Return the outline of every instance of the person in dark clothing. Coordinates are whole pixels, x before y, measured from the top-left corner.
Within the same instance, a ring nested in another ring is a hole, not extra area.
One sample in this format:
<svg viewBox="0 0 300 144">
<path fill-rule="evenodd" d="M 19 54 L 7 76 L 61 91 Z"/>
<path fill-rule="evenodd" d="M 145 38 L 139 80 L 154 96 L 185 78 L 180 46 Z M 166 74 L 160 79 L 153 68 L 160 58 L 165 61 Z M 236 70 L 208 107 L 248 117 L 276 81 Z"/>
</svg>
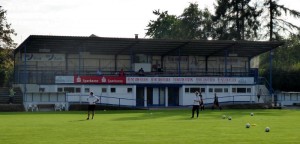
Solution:
<svg viewBox="0 0 300 144">
<path fill-rule="evenodd" d="M 261 90 L 260 88 L 257 94 L 257 98 L 259 103 L 259 101 L 261 96 Z"/>
<path fill-rule="evenodd" d="M 144 72 L 143 68 L 140 68 L 138 72 L 139 77 L 140 76 L 144 76 Z"/>
<path fill-rule="evenodd" d="M 200 109 L 201 111 L 204 110 L 204 102 L 200 91 Z"/>
<path fill-rule="evenodd" d="M 218 98 L 216 93 L 215 92 L 214 101 L 212 108 L 213 109 L 216 107 L 220 109 L 221 111 L 222 109 L 222 108 L 219 104 Z"/>
</svg>

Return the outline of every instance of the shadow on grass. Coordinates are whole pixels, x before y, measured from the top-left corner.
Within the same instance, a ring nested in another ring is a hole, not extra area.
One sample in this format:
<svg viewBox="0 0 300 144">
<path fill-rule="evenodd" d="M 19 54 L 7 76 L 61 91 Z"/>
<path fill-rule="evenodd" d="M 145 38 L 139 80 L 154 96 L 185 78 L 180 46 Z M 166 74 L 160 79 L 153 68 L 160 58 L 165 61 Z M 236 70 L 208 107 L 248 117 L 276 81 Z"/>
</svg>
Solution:
<svg viewBox="0 0 300 144">
<path fill-rule="evenodd" d="M 85 119 L 81 119 L 79 120 L 72 120 L 68 122 L 78 122 L 89 121 Z"/>
</svg>

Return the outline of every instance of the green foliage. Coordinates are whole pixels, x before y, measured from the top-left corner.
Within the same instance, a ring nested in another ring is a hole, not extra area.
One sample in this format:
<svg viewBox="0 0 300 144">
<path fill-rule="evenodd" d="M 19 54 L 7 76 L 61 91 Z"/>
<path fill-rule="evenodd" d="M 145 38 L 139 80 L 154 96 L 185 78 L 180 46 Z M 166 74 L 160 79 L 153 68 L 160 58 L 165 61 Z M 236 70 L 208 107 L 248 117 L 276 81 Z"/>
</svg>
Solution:
<svg viewBox="0 0 300 144">
<path fill-rule="evenodd" d="M 190 119 L 191 113 L 191 109 L 184 109 L 182 110 L 154 110 L 122 111 L 96 111 L 94 120 L 86 120 L 86 112 L 52 112 L 0 113 L 0 123 L 1 143 L 5 144 L 16 143 L 29 144 L 38 143 L 83 144 L 99 143 L 104 144 L 176 144 L 197 144 L 201 143 L 208 144 L 225 144 L 240 143 L 255 144 L 259 143 L 268 144 L 297 143 L 300 141 L 299 132 L 300 125 L 299 121 L 300 117 L 300 111 L 292 110 L 227 110 L 217 111 L 207 110 L 200 112 L 200 119 Z M 222 119 L 222 115 L 231 116 L 233 120 Z M 251 124 L 251 128 L 245 128 L 246 122 Z M 270 127 L 270 133 L 265 132 L 266 127 Z M 252 111 L 255 116 L 249 116 Z"/>
<path fill-rule="evenodd" d="M 289 39 L 287 39 L 285 45 L 275 50 L 274 51 L 272 67 L 273 71 L 272 70 L 273 78 L 273 88 L 277 90 L 288 91 L 300 91 L 300 88 L 298 84 L 300 83 L 300 56 L 299 58 L 300 52 L 300 37 L 296 35 L 291 35 Z M 269 78 L 269 62 L 270 56 L 269 52 L 262 55 L 261 54 L 260 61 L 260 72 L 261 76 L 268 78 Z"/>
<path fill-rule="evenodd" d="M 261 14 L 262 12 L 263 11 L 257 8 L 257 4 L 251 5 L 250 4 L 250 0 L 217 0 L 217 4 L 215 6 L 216 11 L 214 16 L 213 19 L 216 32 L 214 36 L 215 39 L 226 40 L 252 40 L 256 39 L 258 35 L 258 31 L 260 24 L 258 18 Z"/>
<path fill-rule="evenodd" d="M 149 36 L 153 38 L 162 39 L 171 39 L 177 36 L 177 32 L 179 29 L 179 22 L 178 18 L 174 15 L 170 15 L 169 16 L 168 11 L 160 12 L 159 10 L 155 10 L 154 12 L 153 10 L 153 14 L 157 15 L 158 17 L 156 21 L 151 20 L 148 25 L 147 27 L 149 27 L 147 32 L 146 35 Z"/>
<path fill-rule="evenodd" d="M 6 11 L 2 9 L 1 5 L 0 7 L 0 86 L 8 86 L 11 84 L 13 77 L 13 50 L 16 46 L 11 37 L 11 35 L 16 35 L 15 31 L 11 28 L 11 24 L 7 23 L 6 15 Z"/>
<path fill-rule="evenodd" d="M 161 12 L 158 10 L 153 11 L 153 14 L 157 15 L 159 17 L 155 20 L 151 20 L 147 26 L 148 27 L 147 29 L 146 36 L 149 36 L 153 38 L 164 39 L 206 39 L 209 37 L 212 30 L 212 26 L 211 15 L 207 8 L 203 11 L 202 11 L 198 9 L 198 4 L 194 3 L 190 3 L 189 7 L 185 9 L 182 15 L 178 17 L 178 16 L 168 14 L 168 11 Z"/>
</svg>

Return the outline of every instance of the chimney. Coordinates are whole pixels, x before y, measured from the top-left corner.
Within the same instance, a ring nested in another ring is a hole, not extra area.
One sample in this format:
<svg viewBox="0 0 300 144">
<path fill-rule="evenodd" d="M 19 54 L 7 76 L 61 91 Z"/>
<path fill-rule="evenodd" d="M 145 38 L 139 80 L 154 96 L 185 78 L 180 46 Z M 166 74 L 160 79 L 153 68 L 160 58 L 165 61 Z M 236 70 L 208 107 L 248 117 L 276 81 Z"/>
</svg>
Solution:
<svg viewBox="0 0 300 144">
<path fill-rule="evenodd" d="M 135 39 L 138 39 L 138 34 L 135 34 Z"/>
</svg>

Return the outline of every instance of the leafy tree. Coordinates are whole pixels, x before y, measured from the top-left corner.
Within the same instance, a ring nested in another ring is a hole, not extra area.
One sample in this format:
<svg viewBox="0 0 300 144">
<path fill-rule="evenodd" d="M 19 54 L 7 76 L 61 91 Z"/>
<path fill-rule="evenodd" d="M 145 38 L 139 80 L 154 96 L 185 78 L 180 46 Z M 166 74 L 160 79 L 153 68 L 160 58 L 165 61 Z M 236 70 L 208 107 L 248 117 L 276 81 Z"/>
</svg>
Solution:
<svg viewBox="0 0 300 144">
<path fill-rule="evenodd" d="M 147 30 L 146 36 L 150 36 L 150 37 L 158 39 L 170 39 L 175 38 L 177 34 L 176 32 L 179 31 L 179 19 L 174 15 L 170 15 L 169 16 L 168 11 L 160 12 L 159 10 L 155 10 L 154 12 L 153 10 L 153 14 L 158 16 L 157 20 L 156 21 L 152 20 L 149 23 L 147 27 L 149 27 Z"/>
<path fill-rule="evenodd" d="M 185 9 L 182 15 L 178 16 L 173 15 L 169 15 L 167 11 L 161 12 L 158 10 L 153 11 L 153 14 L 157 15 L 159 17 L 155 20 L 151 20 L 147 26 L 148 28 L 145 36 L 149 36 L 153 38 L 166 39 L 206 39 L 210 36 L 212 32 L 212 28 L 211 13 L 206 9 L 202 11 L 198 9 L 198 4 L 194 3 L 190 3 L 189 7 Z"/>
<path fill-rule="evenodd" d="M 8 23 L 6 17 L 6 11 L 2 9 L 1 5 L 0 7 L 0 86 L 8 86 L 12 79 L 13 75 L 13 50 L 16 46 L 16 45 L 13 40 L 12 41 L 11 35 L 16 35 L 15 31 L 11 28 L 11 24 Z"/>
<path fill-rule="evenodd" d="M 215 15 L 213 18 L 216 34 L 215 32 L 214 38 L 216 39 L 229 40 L 240 40 L 253 39 L 257 38 L 258 34 L 257 32 L 259 28 L 260 24 L 259 20 L 258 19 L 262 12 L 262 10 L 258 10 L 257 4 L 254 4 L 254 6 L 251 6 L 250 1 L 252 0 L 217 0 L 217 4 L 215 4 Z"/>
<path fill-rule="evenodd" d="M 182 32 L 181 36 L 185 39 L 208 39 L 208 36 L 209 38 L 213 30 L 212 23 L 213 25 L 212 16 L 208 9 L 206 7 L 202 12 L 199 8 L 198 10 L 198 4 L 196 3 L 190 3 L 189 7 L 185 9 L 184 10 L 183 14 L 180 16 L 181 22 L 181 28 L 182 28 L 181 32 Z"/>
<path fill-rule="evenodd" d="M 275 40 L 273 39 L 277 40 L 281 38 L 280 33 L 280 31 L 291 33 L 295 34 L 294 33 L 295 30 L 300 30 L 300 27 L 297 26 L 292 23 L 282 19 L 280 19 L 280 15 L 281 17 L 283 12 L 285 14 L 287 15 L 288 13 L 290 17 L 291 16 L 295 18 L 300 18 L 300 12 L 288 8 L 283 5 L 279 5 L 278 2 L 278 0 L 265 0 L 264 5 L 264 6 L 268 8 L 268 12 L 266 16 L 267 17 L 269 17 L 269 21 L 265 26 L 268 30 L 267 34 L 265 35 L 269 35 L 269 37 L 270 41 Z"/>
<path fill-rule="evenodd" d="M 300 82 L 300 56 L 299 58 L 300 52 L 300 35 L 295 35 L 291 34 L 290 36 L 282 47 L 275 50 L 274 50 L 272 70 L 273 84 L 273 88 L 277 90 L 288 91 L 300 91 L 300 87 L 298 85 Z M 264 53 L 260 58 L 261 63 L 260 66 L 260 72 L 261 76 L 268 78 L 269 76 L 269 62 L 270 54 L 268 53 Z"/>
</svg>

